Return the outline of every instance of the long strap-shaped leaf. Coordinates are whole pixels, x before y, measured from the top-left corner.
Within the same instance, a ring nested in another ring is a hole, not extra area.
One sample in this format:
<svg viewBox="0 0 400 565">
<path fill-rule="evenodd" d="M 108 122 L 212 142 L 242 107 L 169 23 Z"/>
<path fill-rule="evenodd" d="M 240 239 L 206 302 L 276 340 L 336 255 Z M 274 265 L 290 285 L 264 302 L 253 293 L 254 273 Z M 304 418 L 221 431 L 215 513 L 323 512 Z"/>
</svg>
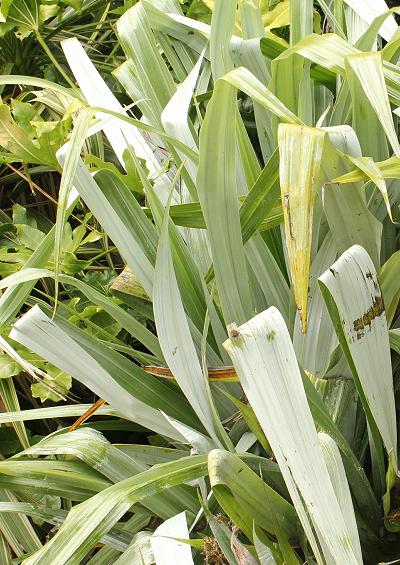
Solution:
<svg viewBox="0 0 400 565">
<path fill-rule="evenodd" d="M 215 271 L 223 313 L 227 323 L 237 320 L 243 322 L 251 313 L 251 298 L 241 234 L 236 182 L 236 149 L 235 145 L 236 97 L 235 89 L 223 81 L 217 81 L 212 98 L 207 108 L 207 112 L 200 134 L 200 158 L 198 174 L 198 192 L 208 230 Z"/>
<path fill-rule="evenodd" d="M 183 439 L 168 422 L 160 412 L 132 396 L 118 383 L 112 377 L 98 362 L 41 311 L 36 305 L 15 324 L 10 335 L 14 340 L 26 346 L 71 375 L 112 405 L 116 406 L 126 418 L 137 422 L 146 427 L 180 440 Z"/>
<path fill-rule="evenodd" d="M 392 459 L 395 468 L 397 468 L 397 436 L 389 337 L 386 316 L 381 292 L 373 263 L 366 251 L 362 247 L 355 245 L 343 254 L 319 279 L 321 289 L 340 342 L 348 361 L 371 428 L 377 427 L 387 450 Z"/>
<path fill-rule="evenodd" d="M 280 155 L 280 176 L 282 204 L 284 213 L 286 242 L 296 303 L 300 317 L 304 334 L 307 328 L 307 308 L 312 236 L 313 210 L 315 197 L 317 192 L 321 169 L 325 136 L 325 132 L 319 129 L 289 124 L 280 124 L 278 131 L 278 139 Z"/>
<path fill-rule="evenodd" d="M 30 456 L 37 457 L 41 456 L 70 455 L 81 460 L 114 483 L 118 482 L 144 471 L 149 467 L 137 458 L 132 457 L 111 444 L 98 432 L 90 428 L 86 428 L 63 434 L 58 432 L 49 436 L 31 448 L 19 454 L 19 457 Z M 190 487 L 179 486 L 164 493 L 149 498 L 144 504 L 152 513 L 164 519 L 174 515 L 179 510 L 185 510 L 195 515 L 198 510 L 198 498 Z"/>
<path fill-rule="evenodd" d="M 290 5 L 290 41 L 291 45 L 295 44 L 297 41 L 313 32 L 313 0 L 291 0 Z"/>
<path fill-rule="evenodd" d="M 230 338 L 224 345 L 232 359 L 246 394 L 270 443 L 287 485 L 294 504 L 319 564 L 323 559 L 313 532 L 312 524 L 316 533 L 337 565 L 359 563 L 339 505 L 323 458 L 313 420 L 309 408 L 296 358 L 287 328 L 282 317 L 276 308 L 272 307 L 238 328 L 230 327 Z"/>
<path fill-rule="evenodd" d="M 376 17 L 388 11 L 387 3 L 383 0 L 345 0 L 346 4 L 352 8 L 366 23 L 371 24 Z M 387 21 L 383 23 L 379 31 L 380 35 L 387 41 L 389 41 L 398 28 L 392 15 Z"/>
<path fill-rule="evenodd" d="M 253 523 L 265 529 L 273 535 L 278 534 L 275 528 L 277 523 L 287 537 L 293 541 L 297 539 L 299 525 L 293 506 L 282 497 L 265 482 L 243 461 L 237 455 L 221 450 L 212 450 L 208 456 L 208 467 L 211 487 L 218 501 L 225 511 L 238 526 L 242 526 L 242 530 L 251 540 Z M 262 499 L 266 500 L 264 505 L 257 504 Z"/>
<path fill-rule="evenodd" d="M 77 38 L 70 38 L 63 41 L 61 45 L 69 65 L 88 103 L 93 106 L 101 106 L 121 113 L 125 113 L 124 109 L 105 82 L 91 61 Z M 102 128 L 123 167 L 124 165 L 124 152 L 130 143 L 139 157 L 145 159 L 150 173 L 155 173 L 159 167 L 158 162 L 150 147 L 143 137 L 141 132 L 135 126 L 116 120 L 110 120 L 109 116 L 96 111 L 96 117 L 106 120 Z"/>
<path fill-rule="evenodd" d="M 365 94 L 376 113 L 396 155 L 400 157 L 400 146 L 394 124 L 388 95 L 386 86 L 381 52 L 375 52 L 373 53 L 365 53 L 349 56 L 345 61 L 346 67 L 349 67 L 355 74 L 360 82 Z"/>
<path fill-rule="evenodd" d="M 343 463 L 338 447 L 333 439 L 327 434 L 319 431 L 318 436 L 324 457 L 332 483 L 334 489 L 351 537 L 353 546 L 355 550 L 358 560 L 362 563 L 362 557 L 360 543 L 354 509 L 349 487 Z"/>
<path fill-rule="evenodd" d="M 43 565 L 47 563 L 56 563 L 60 565 L 67 563 L 79 563 L 87 553 L 97 542 L 129 509 L 131 505 L 172 486 L 196 479 L 207 474 L 207 456 L 193 456 L 159 466 L 155 466 L 151 469 L 133 477 L 120 482 L 104 490 L 85 502 L 76 506 L 71 510 L 59 531 L 42 549 L 26 560 L 27 565 Z"/>
<path fill-rule="evenodd" d="M 203 372 L 193 341 L 180 293 L 169 246 L 168 230 L 169 218 L 169 207 L 168 207 L 162 224 L 160 240 L 155 272 L 153 308 L 159 341 L 166 360 L 181 389 L 190 402 L 203 425 L 218 447 L 225 443 L 225 433 L 213 406 L 208 382 Z"/>
<path fill-rule="evenodd" d="M 215 81 L 227 72 L 233 68 L 233 64 L 229 48 L 229 45 L 233 31 L 237 7 L 237 2 L 232 0 L 216 0 L 212 18 L 210 34 L 210 58 L 213 77 Z"/>
<path fill-rule="evenodd" d="M 297 44 L 283 52 L 279 57 L 281 59 L 287 58 L 296 53 L 297 53 L 319 65 L 338 74 L 345 75 L 345 58 L 354 55 L 362 53 L 357 48 L 351 45 L 335 34 L 325 34 L 321 35 L 313 34 L 301 40 Z M 386 83 L 390 100 L 395 103 L 400 104 L 399 71 L 398 67 L 386 61 L 383 64 Z"/>
<path fill-rule="evenodd" d="M 60 184 L 57 211 L 57 215 L 55 229 L 54 256 L 55 266 L 56 300 L 57 304 L 58 286 L 58 275 L 60 270 L 62 247 L 62 241 L 65 225 L 68 215 L 68 204 L 73 185 L 76 172 L 80 159 L 80 155 L 83 144 L 86 138 L 92 114 L 89 110 L 81 110 L 76 121 L 71 137 L 70 141 L 65 147 L 65 159 L 63 162 L 63 170 Z"/>
</svg>

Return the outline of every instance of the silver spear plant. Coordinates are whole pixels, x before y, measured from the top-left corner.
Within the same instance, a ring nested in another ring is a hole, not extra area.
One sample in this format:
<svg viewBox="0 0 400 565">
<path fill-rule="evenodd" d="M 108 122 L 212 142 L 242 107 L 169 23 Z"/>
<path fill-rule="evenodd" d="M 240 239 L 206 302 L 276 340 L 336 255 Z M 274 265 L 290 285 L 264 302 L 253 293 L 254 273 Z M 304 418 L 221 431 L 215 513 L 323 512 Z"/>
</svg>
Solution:
<svg viewBox="0 0 400 565">
<path fill-rule="evenodd" d="M 152 435 L 149 445 L 112 444 L 89 424 L 68 433 L 66 427 L 30 446 L 23 422 L 36 419 L 74 417 L 84 414 L 89 406 L 76 404 L 0 413 L 0 423 L 14 425 L 25 450 L 0 463 L 0 558 L 23 557 L 26 564 L 188 563 L 369 564 L 399 559 L 400 499 L 396 412 L 400 356 L 398 222 L 400 197 L 400 149 L 397 117 L 400 113 L 399 31 L 394 14 L 383 0 L 197 1 L 141 0 L 125 11 L 117 22 L 117 34 L 126 59 L 105 81 L 76 37 L 61 43 L 75 89 L 21 76 L 1 76 L 0 84 L 34 85 L 49 108 L 55 97 L 74 122 L 72 133 L 55 155 L 62 173 L 56 222 L 20 270 L 1 281 L 0 324 L 12 324 L 7 352 L 15 361 L 33 351 L 98 395 L 106 403 L 97 413 L 138 424 Z M 78 200 L 94 215 L 126 266 L 111 291 L 92 287 L 79 273 L 72 277 L 63 269 L 63 233 Z M 61 290 L 73 287 L 106 313 L 132 338 L 126 345 L 73 324 Z M 36 140 L 10 138 L 21 132 L 5 103 L 0 108 L 2 160 L 23 163 Z M 37 280 L 55 280 L 54 305 L 31 293 Z M 109 87 L 117 82 L 134 105 L 125 107 Z M 37 523 L 55 526 L 56 534 L 46 541 L 38 534 Z M 96 138 L 108 151 L 87 155 Z M 1 394 L 15 390 L 8 378 Z"/>
</svg>

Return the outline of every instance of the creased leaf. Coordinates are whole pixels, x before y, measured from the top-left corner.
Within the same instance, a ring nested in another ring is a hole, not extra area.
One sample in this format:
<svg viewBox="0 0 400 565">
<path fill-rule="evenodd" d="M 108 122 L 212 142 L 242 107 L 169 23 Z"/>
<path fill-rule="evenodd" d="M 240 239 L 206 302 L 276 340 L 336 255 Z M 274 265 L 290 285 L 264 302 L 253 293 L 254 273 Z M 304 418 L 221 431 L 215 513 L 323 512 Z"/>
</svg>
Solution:
<svg viewBox="0 0 400 565">
<path fill-rule="evenodd" d="M 286 124 L 280 124 L 278 131 L 278 139 L 280 155 L 280 176 L 282 204 L 284 213 L 286 243 L 288 251 L 291 275 L 293 284 L 296 303 L 300 316 L 303 333 L 307 331 L 307 314 L 309 275 L 312 237 L 313 207 L 320 180 L 320 176 L 325 136 L 325 132 L 319 129 Z"/>
</svg>

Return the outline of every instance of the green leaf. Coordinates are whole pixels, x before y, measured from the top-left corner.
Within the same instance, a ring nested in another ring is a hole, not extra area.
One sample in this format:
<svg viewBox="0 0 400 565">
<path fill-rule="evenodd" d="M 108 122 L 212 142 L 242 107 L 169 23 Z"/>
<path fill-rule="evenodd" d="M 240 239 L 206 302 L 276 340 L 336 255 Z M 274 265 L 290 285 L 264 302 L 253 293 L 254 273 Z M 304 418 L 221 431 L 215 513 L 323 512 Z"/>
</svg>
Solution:
<svg viewBox="0 0 400 565">
<path fill-rule="evenodd" d="M 38 134 L 38 130 L 33 127 L 30 122 L 24 121 L 20 122 L 15 114 L 17 106 L 15 101 L 12 106 L 13 114 L 11 113 L 10 106 L 3 104 L 0 105 L 0 145 L 14 157 L 27 163 L 47 164 L 53 167 L 58 168 L 55 152 L 61 144 L 61 136 L 55 139 L 58 143 L 51 144 L 48 134 Z"/>
<path fill-rule="evenodd" d="M 200 157 L 198 177 L 198 192 L 209 235 L 215 274 L 223 312 L 226 323 L 236 321 L 243 322 L 251 312 L 251 300 L 246 272 L 247 271 L 240 229 L 240 222 L 236 183 L 235 117 L 237 112 L 235 91 L 231 86 L 223 81 L 217 81 L 200 134 Z"/>
<path fill-rule="evenodd" d="M 78 165 L 80 161 L 80 155 L 87 133 L 92 116 L 92 111 L 82 110 L 78 114 L 70 140 L 65 148 L 65 159 L 62 164 L 63 168 L 59 191 L 57 213 L 55 229 L 54 252 L 55 270 L 56 300 L 55 304 L 57 305 L 58 282 L 58 277 L 61 267 L 61 260 L 64 230 L 68 214 L 68 204 Z"/>
<path fill-rule="evenodd" d="M 142 501 L 147 497 L 172 486 L 196 479 L 207 474 L 207 463 L 206 456 L 192 456 L 156 467 L 120 482 L 106 489 L 87 501 L 73 508 L 57 534 L 42 549 L 27 560 L 27 565 L 33 565 L 45 561 L 57 560 L 58 565 L 64 565 L 72 556 L 76 562 L 84 557 L 87 553 L 106 532 L 128 511 L 132 504 Z"/>
<path fill-rule="evenodd" d="M 0 379 L 7 379 L 11 377 L 19 374 L 23 369 L 12 359 L 6 354 L 2 353 L 0 356 Z"/>
<path fill-rule="evenodd" d="M 382 56 L 380 52 L 368 53 L 359 54 L 347 57 L 345 65 L 349 65 L 356 75 L 385 132 L 396 156 L 400 157 L 400 147 L 393 121 L 389 99 L 386 87 Z"/>
<path fill-rule="evenodd" d="M 388 322 L 388 326 L 390 326 L 395 314 L 400 297 L 399 273 L 400 267 L 400 250 L 394 253 L 382 267 L 379 272 L 378 276 L 386 311 L 386 315 Z"/>
<path fill-rule="evenodd" d="M 31 385 L 32 397 L 39 398 L 43 403 L 47 400 L 51 400 L 54 402 L 60 402 L 60 397 L 55 394 L 49 387 L 51 387 L 63 395 L 67 394 L 70 389 L 72 384 L 72 380 L 71 376 L 51 365 L 47 365 L 47 376 L 43 378 L 43 382 L 37 383 Z"/>
<path fill-rule="evenodd" d="M 246 243 L 262 224 L 262 221 L 265 220 L 279 201 L 279 153 L 276 149 L 266 164 L 263 170 L 258 177 L 245 198 L 240 208 L 240 218 L 243 242 Z"/>
<path fill-rule="evenodd" d="M 92 356 L 42 312 L 39 307 L 35 306 L 16 323 L 10 335 L 15 340 L 38 353 L 55 365 L 93 390 L 97 395 L 116 407 L 126 418 L 137 422 L 146 427 L 182 440 L 182 436 L 178 434 L 161 413 L 150 406 L 133 396 L 132 378 L 128 384 L 121 380 L 121 371 L 116 372 L 120 382 L 115 378 Z M 112 354 L 110 349 L 107 356 L 112 367 Z M 37 327 L 41 328 L 40 334 L 37 333 Z M 131 386 L 131 392 L 125 388 Z M 85 371 L 80 370 L 85 365 Z"/>
<path fill-rule="evenodd" d="M 168 239 L 168 226 L 169 218 L 167 209 L 161 231 L 155 274 L 153 306 L 157 330 L 161 347 L 169 367 L 176 380 L 212 439 L 218 446 L 226 442 L 226 436 L 212 402 L 208 381 L 203 373 L 191 335 L 189 326 L 183 306 L 174 270 Z"/>
<path fill-rule="evenodd" d="M 8 31 L 10 29 L 17 27 L 17 36 L 21 39 L 25 38 L 31 33 L 38 30 L 45 18 L 42 12 L 39 0 L 11 0 L 6 7 L 6 13 L 5 15 L 2 8 L 3 16 L 6 15 L 6 24 L 0 24 L 0 32 Z"/>
<path fill-rule="evenodd" d="M 290 539 L 296 540 L 298 531 L 298 522 L 296 514 L 292 506 L 269 486 L 236 455 L 222 450 L 212 450 L 208 456 L 208 467 L 211 486 L 217 499 L 225 511 L 250 539 L 252 539 L 252 527 L 253 521 L 264 528 L 272 534 L 276 533 L 271 515 L 273 512 L 283 531 Z M 265 504 L 259 503 L 265 500 Z"/>
</svg>

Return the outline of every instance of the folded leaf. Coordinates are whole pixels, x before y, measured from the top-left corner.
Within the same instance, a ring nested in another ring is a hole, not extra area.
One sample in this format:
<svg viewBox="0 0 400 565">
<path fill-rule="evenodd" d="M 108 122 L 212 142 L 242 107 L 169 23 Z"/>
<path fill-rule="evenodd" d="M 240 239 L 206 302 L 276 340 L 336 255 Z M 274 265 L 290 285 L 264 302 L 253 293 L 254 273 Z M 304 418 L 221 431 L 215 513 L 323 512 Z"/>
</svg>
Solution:
<svg viewBox="0 0 400 565">
<path fill-rule="evenodd" d="M 280 175 L 282 206 L 284 213 L 286 243 L 288 251 L 290 268 L 296 303 L 300 316 L 303 333 L 307 331 L 307 313 L 309 278 L 312 237 L 313 213 L 314 203 L 321 177 L 321 169 L 325 136 L 325 132 L 319 129 L 287 124 L 280 124 L 278 131 L 278 139 L 280 155 Z"/>
</svg>

